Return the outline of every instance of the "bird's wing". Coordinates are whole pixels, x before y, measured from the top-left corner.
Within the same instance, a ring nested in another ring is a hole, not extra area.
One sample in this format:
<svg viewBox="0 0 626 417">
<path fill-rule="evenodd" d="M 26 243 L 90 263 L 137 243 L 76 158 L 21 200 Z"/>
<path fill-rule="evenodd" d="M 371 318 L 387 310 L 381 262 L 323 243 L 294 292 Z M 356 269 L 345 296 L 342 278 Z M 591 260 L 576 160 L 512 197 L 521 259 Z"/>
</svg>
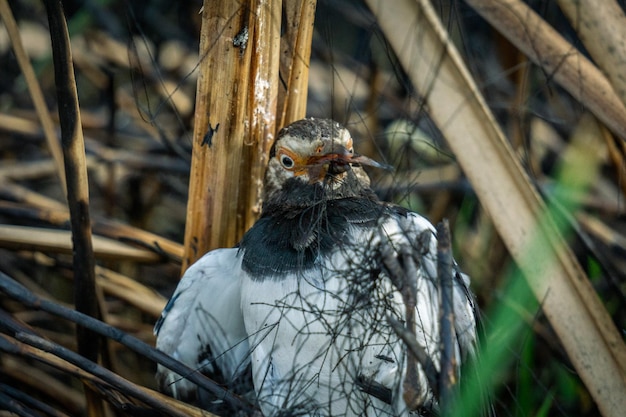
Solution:
<svg viewBox="0 0 626 417">
<path fill-rule="evenodd" d="M 428 220 L 416 213 L 410 212 L 403 216 L 396 217 L 398 231 L 387 232 L 393 244 L 402 244 L 405 238 L 415 251 L 421 252 L 419 259 L 418 284 L 418 319 L 421 312 L 429 321 L 438 322 L 439 296 L 440 284 L 437 269 L 437 242 L 435 229 Z M 474 298 L 469 287 L 471 278 L 461 272 L 457 264 L 453 260 L 453 305 L 456 334 L 462 359 L 466 358 L 468 354 L 473 354 L 475 350 L 476 338 L 476 307 Z M 428 311 L 421 309 L 420 304 L 429 305 Z M 431 237 L 424 239 L 425 234 Z"/>
<path fill-rule="evenodd" d="M 249 363 L 247 337 L 240 308 L 240 300 L 241 260 L 236 249 L 217 249 L 206 254 L 186 271 L 173 295 L 164 309 L 154 331 L 157 336 L 156 347 L 194 369 L 209 374 L 227 384 L 235 380 L 247 367 Z M 188 399 L 196 397 L 196 386 L 179 375 L 160 365 L 157 370 L 157 380 L 162 391 L 167 392 L 177 398 Z"/>
<path fill-rule="evenodd" d="M 381 244 L 392 246 L 394 256 L 401 260 L 402 254 L 411 251 L 417 267 L 415 284 L 417 289 L 415 325 L 415 334 L 418 344 L 422 346 L 436 367 L 439 368 L 440 355 L 440 285 L 437 269 L 437 242 L 435 229 L 428 220 L 416 213 L 406 212 L 391 216 L 382 225 Z M 459 365 L 470 356 L 474 356 L 476 343 L 476 315 L 474 298 L 469 288 L 469 277 L 461 273 L 457 265 L 453 262 L 453 297 L 454 325 L 456 336 L 455 348 Z M 428 383 L 425 373 L 420 369 L 418 373 L 420 387 L 426 387 Z M 425 404 L 432 395 L 431 390 L 426 389 L 421 392 Z M 404 263 L 400 262 L 404 275 L 408 272 Z M 387 271 L 389 275 L 393 275 L 393 271 Z"/>
</svg>

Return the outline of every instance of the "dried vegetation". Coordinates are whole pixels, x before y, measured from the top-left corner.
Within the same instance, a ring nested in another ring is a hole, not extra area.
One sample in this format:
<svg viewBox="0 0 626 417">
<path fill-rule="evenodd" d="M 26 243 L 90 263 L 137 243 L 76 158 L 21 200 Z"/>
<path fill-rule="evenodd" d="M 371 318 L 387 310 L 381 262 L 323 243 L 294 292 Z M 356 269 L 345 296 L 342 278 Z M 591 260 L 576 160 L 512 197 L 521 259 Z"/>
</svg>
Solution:
<svg viewBox="0 0 626 417">
<path fill-rule="evenodd" d="M 623 80 L 626 69 L 624 5 L 613 0 L 544 2 L 515 0 L 318 2 L 313 30 L 313 2 L 281 7 L 277 2 L 207 2 L 200 15 L 201 2 L 64 2 L 70 37 L 83 138 L 63 134 L 56 85 L 47 13 L 41 1 L 0 1 L 0 280 L 3 291 L 0 301 L 0 408 L 21 415 L 132 415 L 159 410 L 167 415 L 201 415 L 200 411 L 154 392 L 153 325 L 184 268 L 209 248 L 234 244 L 259 212 L 259 186 L 268 145 L 277 128 L 304 115 L 331 117 L 348 125 L 362 153 L 395 166 L 394 173 L 371 171 L 374 188 L 383 197 L 422 212 L 434 222 L 449 218 L 456 257 L 470 275 L 485 315 L 484 360 L 479 375 L 484 385 L 491 386 L 497 415 L 619 415 L 626 406 L 626 261 L 625 193 L 626 189 L 626 111 Z M 70 313 L 86 299 L 75 284 L 77 243 L 70 230 L 88 182 L 97 316 L 103 322 L 123 332 L 101 328 L 99 351 L 75 353 L 86 342 L 76 337 L 77 316 Z M 461 409 L 468 413 L 473 398 L 462 398 Z M 97 353 L 101 369 L 84 361 Z M 10 289 L 14 279 L 28 290 Z M 68 159 L 77 170 L 65 170 Z"/>
</svg>

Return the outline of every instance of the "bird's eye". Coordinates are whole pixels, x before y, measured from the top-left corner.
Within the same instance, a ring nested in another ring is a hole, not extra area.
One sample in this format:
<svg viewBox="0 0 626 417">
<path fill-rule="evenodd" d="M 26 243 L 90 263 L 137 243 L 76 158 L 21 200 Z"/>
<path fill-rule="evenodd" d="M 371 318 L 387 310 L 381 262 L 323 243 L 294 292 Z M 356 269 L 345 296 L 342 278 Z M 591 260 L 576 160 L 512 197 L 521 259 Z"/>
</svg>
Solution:
<svg viewBox="0 0 626 417">
<path fill-rule="evenodd" d="M 294 163 L 293 159 L 286 155 L 281 155 L 280 157 L 280 161 L 283 166 L 283 167 L 288 168 L 288 169 L 293 167 L 294 165 Z"/>
<path fill-rule="evenodd" d="M 351 154 L 355 153 L 354 152 L 353 148 L 349 148 L 351 149 L 348 149 L 348 152 Z"/>
</svg>

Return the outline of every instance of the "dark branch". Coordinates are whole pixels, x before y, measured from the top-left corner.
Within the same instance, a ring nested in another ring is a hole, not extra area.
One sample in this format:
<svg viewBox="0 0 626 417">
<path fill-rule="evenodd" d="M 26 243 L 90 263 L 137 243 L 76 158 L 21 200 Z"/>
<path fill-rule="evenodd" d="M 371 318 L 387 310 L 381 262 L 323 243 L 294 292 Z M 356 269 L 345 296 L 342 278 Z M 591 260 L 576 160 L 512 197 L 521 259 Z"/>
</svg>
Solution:
<svg viewBox="0 0 626 417">
<path fill-rule="evenodd" d="M 380 383 L 372 379 L 360 374 L 357 377 L 355 381 L 355 385 L 362 391 L 388 404 L 392 404 L 392 390 L 386 387 Z"/>
<path fill-rule="evenodd" d="M 417 341 L 413 333 L 408 330 L 401 322 L 392 317 L 388 316 L 387 319 L 395 333 L 400 337 L 407 347 L 410 355 L 417 359 L 423 369 L 434 395 L 438 396 L 438 374 L 436 366 L 424 348 Z"/>
<path fill-rule="evenodd" d="M 445 218 L 437 227 L 438 246 L 437 251 L 437 265 L 440 284 L 440 325 L 441 357 L 439 385 L 439 402 L 443 415 L 447 415 L 446 410 L 450 410 L 454 402 L 458 365 L 455 346 L 457 345 L 455 329 L 454 325 L 455 321 L 453 305 L 453 270 L 449 228 L 448 222 Z"/>
<path fill-rule="evenodd" d="M 89 210 L 89 198 L 84 146 L 75 78 L 67 26 L 62 5 L 60 0 L 45 0 L 51 38 L 61 133 L 67 188 L 67 196 L 72 230 L 75 301 L 76 309 L 92 317 L 98 317 L 98 304 L 95 287 L 94 261 Z M 93 361 L 97 361 L 100 341 L 100 337 L 78 326 L 77 333 L 78 352 Z"/>
<path fill-rule="evenodd" d="M 47 415 L 53 417 L 68 417 L 68 415 L 53 408 L 49 405 L 28 395 L 21 391 L 15 388 L 5 384 L 0 384 L 0 393 L 22 404 L 27 405 L 46 414 Z M 35 415 L 39 415 L 36 412 Z"/>
<path fill-rule="evenodd" d="M 170 415 L 184 416 L 185 414 L 166 404 L 145 392 L 136 385 L 110 371 L 74 352 L 66 348 L 35 335 L 27 333 L 16 333 L 17 340 L 60 358 L 72 364 L 97 377 L 128 395 L 129 395 L 143 402 L 156 410 L 160 410 Z"/>
<path fill-rule="evenodd" d="M 85 327 L 107 338 L 114 340 L 136 352 L 168 368 L 215 395 L 218 399 L 222 399 L 237 408 L 254 412 L 254 407 L 238 396 L 227 390 L 202 374 L 138 339 L 94 318 L 43 299 L 34 294 L 5 274 L 0 271 L 0 291 L 29 307 L 42 310 Z"/>
<path fill-rule="evenodd" d="M 6 410 L 20 417 L 37 417 L 38 413 L 28 409 L 22 404 L 13 398 L 1 391 L 0 392 L 0 410 Z"/>
</svg>

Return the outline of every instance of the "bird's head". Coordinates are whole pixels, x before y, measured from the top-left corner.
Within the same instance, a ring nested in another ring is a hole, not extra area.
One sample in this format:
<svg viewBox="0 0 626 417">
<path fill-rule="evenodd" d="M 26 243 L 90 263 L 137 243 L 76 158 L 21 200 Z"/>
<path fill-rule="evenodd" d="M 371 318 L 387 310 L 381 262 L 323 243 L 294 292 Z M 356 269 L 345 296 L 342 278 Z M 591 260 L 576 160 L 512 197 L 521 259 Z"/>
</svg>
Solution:
<svg viewBox="0 0 626 417">
<path fill-rule="evenodd" d="M 384 166 L 366 157 L 356 154 L 353 147 L 353 139 L 345 127 L 330 119 L 307 118 L 295 122 L 283 128 L 279 133 L 271 149 L 265 184 L 265 193 L 266 201 L 275 198 L 288 188 L 305 188 L 320 190 L 326 195 L 347 196 L 369 186 L 369 178 L 360 165 Z"/>
</svg>

